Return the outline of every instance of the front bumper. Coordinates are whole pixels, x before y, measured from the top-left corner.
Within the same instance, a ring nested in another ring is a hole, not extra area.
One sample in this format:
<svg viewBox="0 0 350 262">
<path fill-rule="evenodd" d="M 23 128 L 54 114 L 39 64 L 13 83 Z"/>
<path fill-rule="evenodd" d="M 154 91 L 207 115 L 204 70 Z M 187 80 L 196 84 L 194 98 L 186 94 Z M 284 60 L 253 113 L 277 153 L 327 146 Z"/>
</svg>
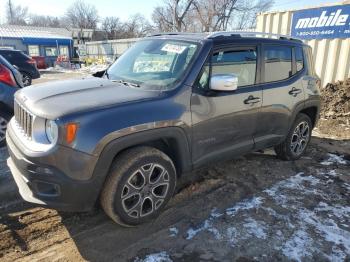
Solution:
<svg viewBox="0 0 350 262">
<path fill-rule="evenodd" d="M 59 168 L 53 165 L 58 161 L 54 161 L 52 156 L 44 157 L 31 157 L 22 153 L 16 145 L 7 131 L 7 143 L 10 156 L 7 162 L 19 190 L 20 194 L 24 200 L 35 204 L 42 205 L 64 211 L 87 211 L 93 208 L 99 195 L 100 187 L 96 185 L 96 181 L 92 178 L 87 180 L 78 180 L 74 179 L 62 172 Z M 72 159 L 78 159 L 80 154 L 86 159 L 86 154 L 70 149 Z M 49 159 L 53 160 L 51 165 Z"/>
</svg>

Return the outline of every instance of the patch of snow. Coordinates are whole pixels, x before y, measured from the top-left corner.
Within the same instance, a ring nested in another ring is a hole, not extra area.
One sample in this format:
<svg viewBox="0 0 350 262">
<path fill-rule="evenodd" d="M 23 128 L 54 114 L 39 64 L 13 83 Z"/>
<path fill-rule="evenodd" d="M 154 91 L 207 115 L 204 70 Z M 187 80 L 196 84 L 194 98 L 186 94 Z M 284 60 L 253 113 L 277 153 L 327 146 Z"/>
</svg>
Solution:
<svg viewBox="0 0 350 262">
<path fill-rule="evenodd" d="M 316 230 L 324 236 L 327 241 L 339 245 L 343 245 L 346 249 L 349 254 L 350 252 L 350 232 L 349 232 L 338 227 L 338 226 L 333 219 L 323 219 L 319 217 L 312 211 L 305 209 L 299 211 L 298 216 L 302 222 L 306 223 L 316 228 Z M 349 212 L 346 216 L 350 216 Z"/>
<path fill-rule="evenodd" d="M 328 159 L 321 162 L 320 164 L 330 166 L 328 165 L 337 164 L 347 165 L 349 161 L 348 161 L 344 159 L 344 155 L 339 155 L 328 153 Z"/>
<path fill-rule="evenodd" d="M 272 248 L 279 251 L 289 259 L 299 261 L 311 260 L 316 253 L 332 261 L 342 261 L 350 251 L 350 234 L 348 222 L 350 221 L 350 206 L 345 204 L 343 195 L 330 196 L 326 189 L 333 185 L 337 179 L 328 179 L 332 177 L 336 178 L 340 175 L 334 170 L 326 172 L 319 170 L 316 176 L 310 175 L 306 176 L 301 173 L 279 182 L 264 191 L 262 195 L 241 201 L 233 206 L 226 209 L 223 215 L 214 209 L 209 217 L 198 228 L 190 228 L 187 232 L 188 241 L 203 231 L 212 233 L 214 238 L 227 243 L 234 248 L 248 240 L 261 239 L 268 241 L 271 236 L 276 244 Z M 330 205 L 336 196 L 342 202 Z M 273 224 L 266 222 L 265 217 L 272 217 Z M 312 205 L 305 205 L 310 201 L 314 201 Z M 218 218 L 225 215 L 223 219 Z M 281 205 L 284 209 L 280 210 Z"/>
<path fill-rule="evenodd" d="M 187 234 L 186 240 L 190 240 L 198 234 L 198 233 L 208 229 L 212 227 L 212 223 L 211 223 L 210 219 L 208 219 L 204 221 L 200 226 L 196 228 L 192 228 L 188 229 Z"/>
<path fill-rule="evenodd" d="M 312 239 L 307 233 L 305 230 L 300 229 L 295 232 L 294 233 L 290 239 L 286 242 L 284 244 L 281 251 L 287 257 L 292 260 L 300 261 L 304 258 L 312 255 L 312 249 L 311 242 L 312 244 Z"/>
<path fill-rule="evenodd" d="M 259 222 L 252 218 L 247 218 L 244 222 L 243 226 L 247 231 L 248 234 L 252 236 L 254 236 L 260 239 L 265 239 L 267 238 L 267 234 L 265 232 L 266 230 L 265 223 Z"/>
<path fill-rule="evenodd" d="M 262 197 L 254 197 L 251 199 L 245 200 L 238 203 L 232 207 L 226 209 L 226 214 L 230 216 L 235 216 L 239 211 L 244 210 L 255 209 L 261 206 L 263 199 Z"/>
<path fill-rule="evenodd" d="M 169 228 L 171 238 L 172 237 L 173 237 L 177 236 L 178 232 L 179 232 L 177 228 L 175 227 L 171 227 L 173 228 Z"/>
<path fill-rule="evenodd" d="M 350 191 L 350 184 L 348 183 L 343 183 L 342 186 L 349 191 Z"/>
<path fill-rule="evenodd" d="M 350 218 L 350 206 L 343 206 L 337 205 L 331 206 L 324 202 L 320 202 L 317 207 L 315 207 L 314 211 L 317 212 L 325 212 L 334 216 L 338 218 L 342 218 L 345 217 Z"/>
<path fill-rule="evenodd" d="M 236 244 L 237 240 L 237 234 L 238 236 L 237 230 L 236 228 L 232 226 L 233 227 L 228 227 L 226 231 L 226 239 L 227 237 L 229 244 L 230 242 L 231 246 L 234 246 Z"/>
<path fill-rule="evenodd" d="M 147 255 L 144 259 L 135 258 L 134 262 L 171 262 L 173 261 L 168 254 L 164 251 L 161 252 Z"/>
<path fill-rule="evenodd" d="M 222 213 L 218 213 L 216 208 L 214 208 L 211 212 L 211 213 L 208 219 L 205 220 L 201 225 L 196 228 L 192 228 L 188 229 L 186 239 L 189 240 L 196 236 L 198 233 L 206 230 L 214 234 L 214 237 L 218 240 L 223 238 L 217 229 L 213 227 L 213 221 L 223 215 Z"/>
<path fill-rule="evenodd" d="M 215 208 L 214 208 L 211 213 L 211 217 L 216 218 L 220 217 L 224 214 L 222 213 L 217 212 L 217 209 Z"/>
</svg>

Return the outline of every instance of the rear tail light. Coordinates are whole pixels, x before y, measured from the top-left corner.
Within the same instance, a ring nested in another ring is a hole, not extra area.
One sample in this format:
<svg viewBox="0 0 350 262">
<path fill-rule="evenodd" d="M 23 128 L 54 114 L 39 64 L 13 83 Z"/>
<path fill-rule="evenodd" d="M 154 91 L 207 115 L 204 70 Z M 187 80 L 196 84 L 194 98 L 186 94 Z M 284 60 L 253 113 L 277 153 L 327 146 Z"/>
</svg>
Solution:
<svg viewBox="0 0 350 262">
<path fill-rule="evenodd" d="M 35 60 L 31 58 L 32 59 L 27 60 L 27 63 L 31 64 L 35 66 L 37 66 L 36 60 Z"/>
<path fill-rule="evenodd" d="M 12 73 L 8 68 L 1 64 L 0 65 L 0 82 L 2 82 L 6 84 L 14 87 L 17 86 L 16 82 Z"/>
</svg>

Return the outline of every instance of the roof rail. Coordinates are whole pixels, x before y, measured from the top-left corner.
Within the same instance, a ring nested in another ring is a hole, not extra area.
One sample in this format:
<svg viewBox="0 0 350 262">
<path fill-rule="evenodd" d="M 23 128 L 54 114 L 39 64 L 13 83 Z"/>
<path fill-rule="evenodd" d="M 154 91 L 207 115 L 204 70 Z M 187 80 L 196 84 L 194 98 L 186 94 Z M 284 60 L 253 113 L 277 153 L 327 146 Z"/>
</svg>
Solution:
<svg viewBox="0 0 350 262">
<path fill-rule="evenodd" d="M 158 33 L 153 33 L 146 36 L 149 37 L 160 36 L 165 35 L 203 35 L 206 33 L 201 33 L 185 32 L 162 32 Z"/>
<path fill-rule="evenodd" d="M 301 41 L 301 40 L 296 38 L 292 38 L 290 35 L 286 35 L 270 33 L 261 32 L 247 31 L 220 31 L 216 32 L 213 32 L 208 34 L 207 38 L 211 38 L 228 36 L 243 37 L 257 37 L 268 38 L 281 39 L 292 40 Z"/>
</svg>

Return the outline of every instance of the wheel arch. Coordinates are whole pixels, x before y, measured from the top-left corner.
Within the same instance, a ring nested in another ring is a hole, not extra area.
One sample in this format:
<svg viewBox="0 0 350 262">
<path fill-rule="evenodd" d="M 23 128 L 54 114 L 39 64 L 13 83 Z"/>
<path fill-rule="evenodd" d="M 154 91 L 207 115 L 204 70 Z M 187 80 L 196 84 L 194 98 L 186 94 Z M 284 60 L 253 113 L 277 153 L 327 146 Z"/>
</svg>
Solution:
<svg viewBox="0 0 350 262">
<path fill-rule="evenodd" d="M 174 163 L 178 175 L 190 171 L 192 168 L 191 153 L 187 137 L 185 131 L 179 127 L 167 127 L 165 128 L 159 128 L 151 130 L 143 131 L 128 135 L 112 140 L 105 146 L 100 154 L 92 175 L 93 180 L 95 180 L 96 184 L 99 188 L 99 192 L 101 192 L 102 186 L 115 159 L 123 152 L 131 148 L 139 146 L 151 146 L 160 150 L 169 156 Z"/>
<path fill-rule="evenodd" d="M 314 128 L 317 122 L 318 116 L 317 118 L 318 114 L 318 108 L 315 106 L 312 106 L 305 108 L 298 113 L 302 113 L 308 116 L 311 120 L 312 124 L 312 128 Z"/>
<path fill-rule="evenodd" d="M 308 100 L 304 102 L 297 104 L 294 108 L 288 131 L 291 128 L 298 114 L 302 113 L 307 115 L 308 116 L 309 116 L 312 122 L 312 127 L 313 129 L 316 125 L 319 118 L 320 106 L 320 101 L 318 100 Z"/>
</svg>

